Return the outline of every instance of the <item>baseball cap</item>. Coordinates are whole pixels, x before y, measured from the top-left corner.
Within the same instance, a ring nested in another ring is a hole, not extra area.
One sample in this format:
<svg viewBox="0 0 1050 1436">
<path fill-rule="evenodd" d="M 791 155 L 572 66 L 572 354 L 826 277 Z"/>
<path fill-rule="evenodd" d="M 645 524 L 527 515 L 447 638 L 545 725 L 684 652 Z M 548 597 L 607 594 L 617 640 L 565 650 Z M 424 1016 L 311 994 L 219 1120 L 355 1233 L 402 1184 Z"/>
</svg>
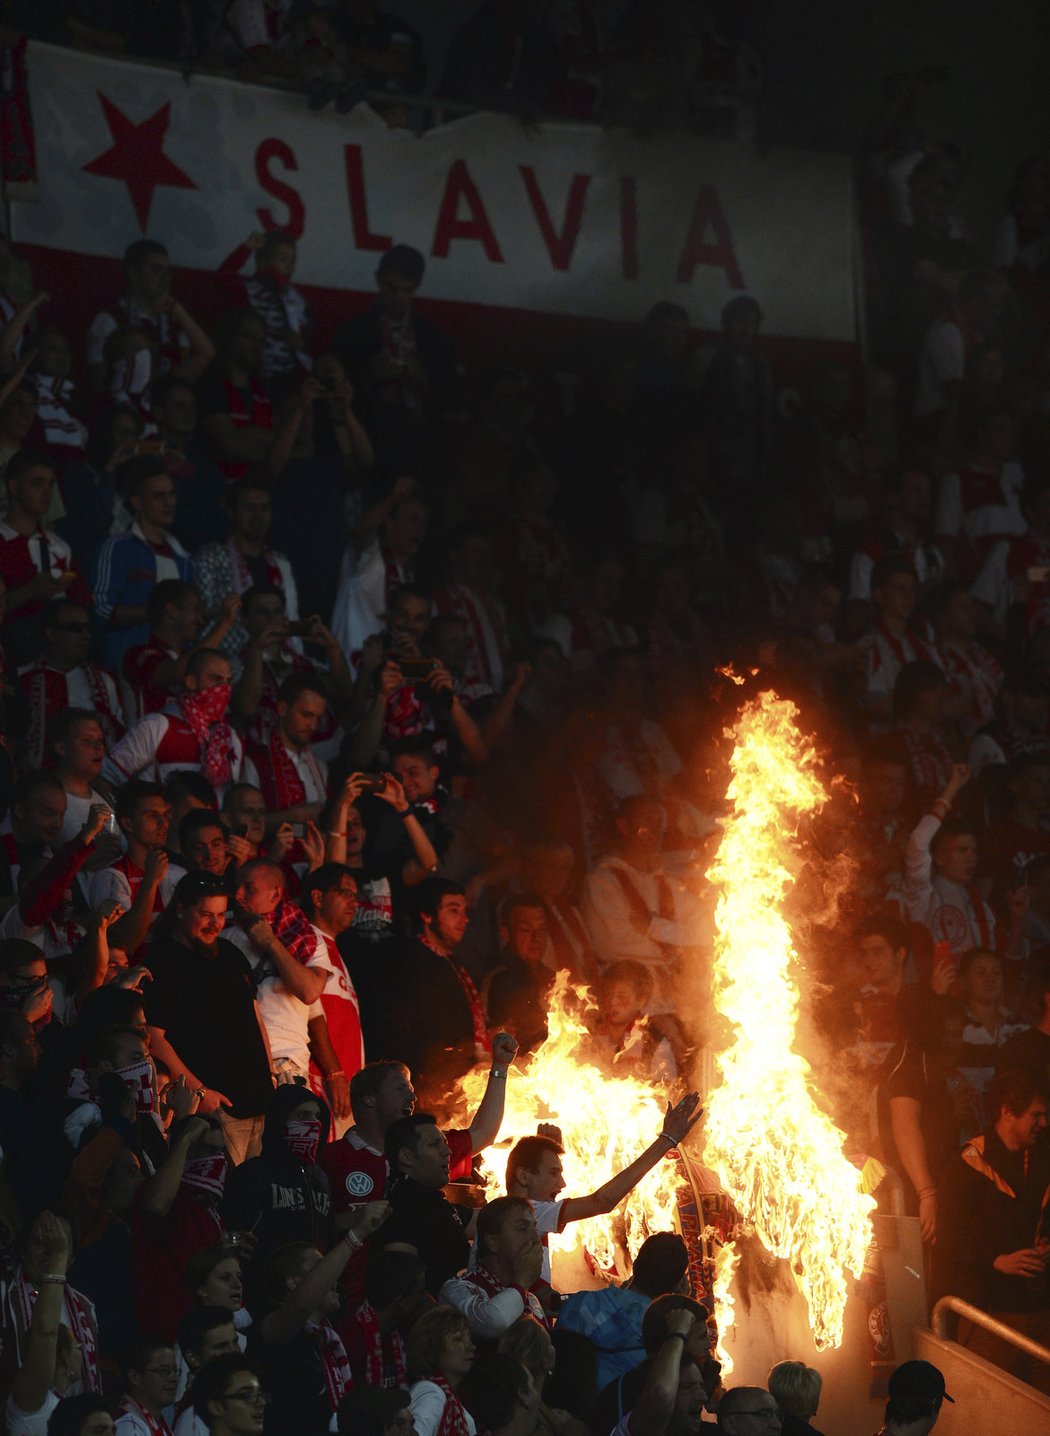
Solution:
<svg viewBox="0 0 1050 1436">
<path fill-rule="evenodd" d="M 898 1366 L 889 1378 L 888 1389 L 891 1399 L 926 1401 L 932 1402 L 942 1399 L 954 1404 L 953 1398 L 946 1392 L 944 1377 L 938 1368 L 924 1360 L 911 1360 Z"/>
</svg>

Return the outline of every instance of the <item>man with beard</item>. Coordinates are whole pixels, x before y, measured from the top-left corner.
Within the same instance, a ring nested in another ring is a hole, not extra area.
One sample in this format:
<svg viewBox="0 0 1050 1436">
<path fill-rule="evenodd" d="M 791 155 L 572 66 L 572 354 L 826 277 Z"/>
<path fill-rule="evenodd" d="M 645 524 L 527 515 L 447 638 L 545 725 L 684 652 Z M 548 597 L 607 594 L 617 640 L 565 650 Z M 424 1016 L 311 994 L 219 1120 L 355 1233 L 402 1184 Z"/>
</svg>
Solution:
<svg viewBox="0 0 1050 1436">
<path fill-rule="evenodd" d="M 207 873 L 189 873 L 178 882 L 171 905 L 149 951 L 153 980 L 149 986 L 146 1009 L 151 1035 L 151 1051 L 176 1080 L 181 1075 L 190 1088 L 201 1093 L 200 1110 L 204 1115 L 219 1111 L 230 1160 L 236 1163 L 259 1150 L 264 1112 L 272 1090 L 269 1055 L 254 999 L 249 961 L 222 935 L 228 900 L 223 880 Z"/>
</svg>

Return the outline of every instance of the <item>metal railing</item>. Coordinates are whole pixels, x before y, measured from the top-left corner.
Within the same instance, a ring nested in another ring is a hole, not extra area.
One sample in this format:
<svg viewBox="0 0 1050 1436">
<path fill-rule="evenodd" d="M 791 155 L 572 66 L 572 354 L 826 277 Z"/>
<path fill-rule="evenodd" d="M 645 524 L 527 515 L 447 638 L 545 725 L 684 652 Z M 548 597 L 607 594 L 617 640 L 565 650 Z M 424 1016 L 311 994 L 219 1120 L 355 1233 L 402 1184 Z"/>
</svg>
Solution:
<svg viewBox="0 0 1050 1436">
<path fill-rule="evenodd" d="M 931 1317 L 931 1326 L 935 1335 L 944 1340 L 953 1339 L 947 1330 L 949 1315 L 963 1317 L 1045 1364 L 1050 1365 L 1050 1349 L 1010 1327 L 990 1314 L 957 1297 L 949 1295 L 941 1298 L 935 1305 Z"/>
</svg>

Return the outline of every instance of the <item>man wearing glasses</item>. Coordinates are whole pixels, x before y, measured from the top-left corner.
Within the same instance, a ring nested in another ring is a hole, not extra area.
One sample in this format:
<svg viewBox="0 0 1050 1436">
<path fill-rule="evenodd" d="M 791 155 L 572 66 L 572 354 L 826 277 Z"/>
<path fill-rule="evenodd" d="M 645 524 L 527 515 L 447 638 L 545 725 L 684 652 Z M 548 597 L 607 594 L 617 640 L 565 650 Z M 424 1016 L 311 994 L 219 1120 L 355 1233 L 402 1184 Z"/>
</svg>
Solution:
<svg viewBox="0 0 1050 1436">
<path fill-rule="evenodd" d="M 741 1386 L 726 1391 L 718 1405 L 717 1414 L 717 1430 L 727 1436 L 774 1436 L 781 1431 L 782 1417 L 775 1399 L 770 1392 L 761 1387 Z"/>
<path fill-rule="evenodd" d="M 49 604 L 42 614 L 43 647 L 35 661 L 19 671 L 19 683 L 27 705 L 26 758 L 29 767 L 40 768 L 45 758 L 47 738 L 52 721 L 70 708 L 93 711 L 102 727 L 107 747 L 113 746 L 124 733 L 119 694 L 114 677 L 90 660 L 91 630 L 88 610 L 82 605 L 67 598 L 57 598 Z"/>
<path fill-rule="evenodd" d="M 239 1352 L 216 1358 L 202 1369 L 192 1388 L 192 1401 L 195 1412 L 208 1427 L 212 1436 L 257 1436 L 262 1431 L 264 1415 L 269 1396 L 262 1389 L 258 1369 Z"/>
</svg>

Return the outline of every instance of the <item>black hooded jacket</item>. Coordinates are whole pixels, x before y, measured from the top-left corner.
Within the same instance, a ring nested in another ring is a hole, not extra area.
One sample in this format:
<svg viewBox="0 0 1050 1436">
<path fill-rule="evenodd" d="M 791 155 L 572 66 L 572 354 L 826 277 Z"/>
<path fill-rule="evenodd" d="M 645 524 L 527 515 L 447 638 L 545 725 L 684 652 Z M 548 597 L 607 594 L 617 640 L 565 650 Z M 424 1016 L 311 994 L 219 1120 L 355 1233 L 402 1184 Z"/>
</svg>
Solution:
<svg viewBox="0 0 1050 1436">
<path fill-rule="evenodd" d="M 275 1088 L 266 1113 L 260 1155 L 229 1171 L 220 1213 L 227 1230 L 253 1233 L 257 1241 L 251 1266 L 257 1271 L 272 1252 L 289 1242 L 305 1241 L 326 1252 L 331 1242 L 332 1208 L 328 1178 L 317 1163 L 303 1164 L 292 1154 L 285 1140 L 284 1131 L 288 1113 L 313 1094 L 299 1084 L 286 1084 Z M 328 1141 L 331 1117 L 326 1103 L 314 1097 L 320 1108 L 321 1131 L 319 1152 Z"/>
</svg>

